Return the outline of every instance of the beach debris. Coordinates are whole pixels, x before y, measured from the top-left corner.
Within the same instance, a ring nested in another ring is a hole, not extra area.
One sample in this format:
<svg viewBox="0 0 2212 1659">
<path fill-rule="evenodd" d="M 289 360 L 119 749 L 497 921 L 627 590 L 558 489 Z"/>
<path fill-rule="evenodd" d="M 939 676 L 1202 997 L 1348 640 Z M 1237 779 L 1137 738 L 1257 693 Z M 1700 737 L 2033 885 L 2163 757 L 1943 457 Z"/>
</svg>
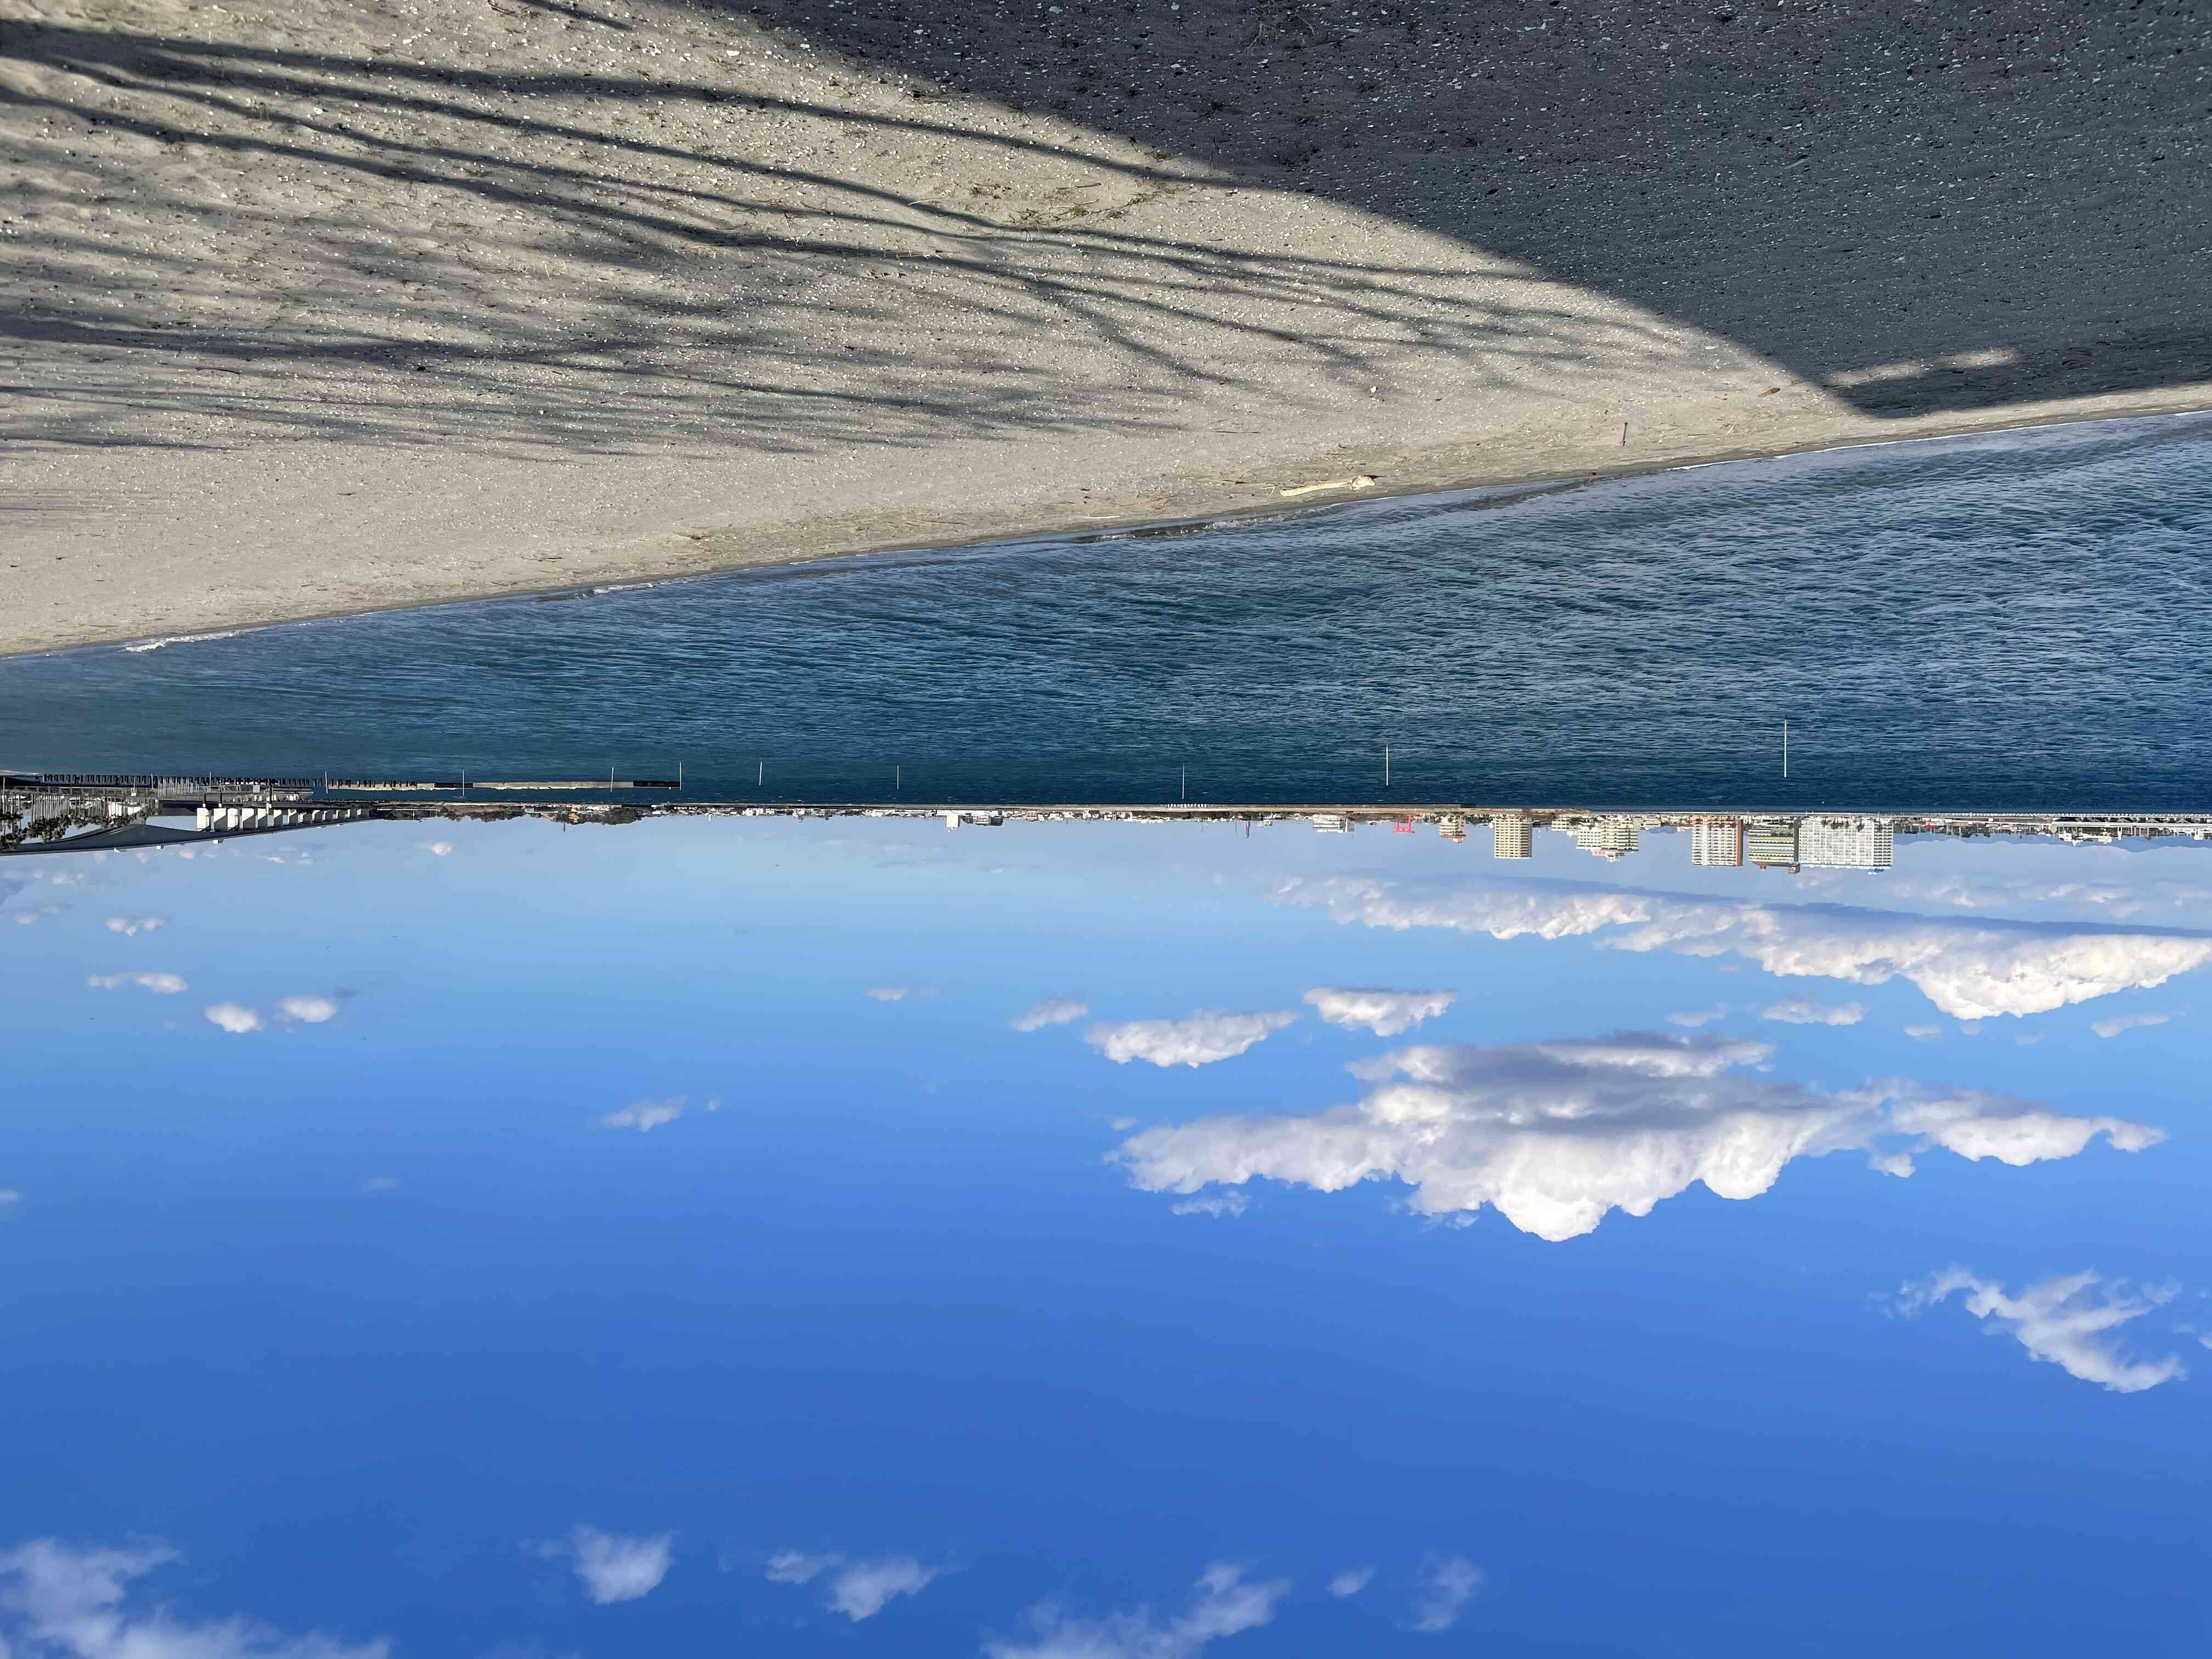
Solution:
<svg viewBox="0 0 2212 1659">
<path fill-rule="evenodd" d="M 1280 489 L 1278 494 L 1286 498 L 1336 490 L 1360 490 L 1372 488 L 1378 483 L 1374 476 L 1361 474 L 1345 478 L 1325 481 Z"/>
</svg>

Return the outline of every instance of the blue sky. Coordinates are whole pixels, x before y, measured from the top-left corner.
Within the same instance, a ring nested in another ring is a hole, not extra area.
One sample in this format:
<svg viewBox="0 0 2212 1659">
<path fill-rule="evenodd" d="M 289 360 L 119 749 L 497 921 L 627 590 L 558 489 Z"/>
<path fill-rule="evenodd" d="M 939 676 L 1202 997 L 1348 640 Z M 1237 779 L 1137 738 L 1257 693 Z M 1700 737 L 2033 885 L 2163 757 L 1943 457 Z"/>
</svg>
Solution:
<svg viewBox="0 0 2212 1659">
<path fill-rule="evenodd" d="M 1694 870 L 1679 836 L 1608 866 L 1546 834 L 1526 866 L 1433 837 L 1146 826 L 678 820 L 622 827 L 367 824 L 165 854 L 0 864 L 0 1037 L 10 1060 L 0 1154 L 11 1474 L 0 1493 L 0 1638 L 40 1658 L 901 1652 L 1048 1659 L 1299 1654 L 2059 1650 L 2202 1644 L 2208 1515 L 2201 988 L 2212 959 L 2212 850 L 1906 839 L 1887 876 Z"/>
</svg>

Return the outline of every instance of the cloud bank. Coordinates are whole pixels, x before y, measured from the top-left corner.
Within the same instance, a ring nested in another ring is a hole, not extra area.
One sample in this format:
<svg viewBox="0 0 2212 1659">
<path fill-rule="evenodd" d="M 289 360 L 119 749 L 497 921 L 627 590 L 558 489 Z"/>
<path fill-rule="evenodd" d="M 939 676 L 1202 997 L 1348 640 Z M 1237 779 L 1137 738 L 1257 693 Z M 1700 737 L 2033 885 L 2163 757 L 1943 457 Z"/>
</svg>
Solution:
<svg viewBox="0 0 2212 1659">
<path fill-rule="evenodd" d="M 2041 1012 L 2129 989 L 2153 987 L 2212 960 L 2212 939 L 2185 934 L 1962 921 L 1881 911 L 1707 900 L 1613 889 L 1567 890 L 1525 882 L 1416 889 L 1368 878 L 1299 878 L 1279 885 L 1278 902 L 1324 907 L 1338 922 L 1395 929 L 1435 927 L 1484 933 L 1497 939 L 1592 937 L 1610 949 L 1744 958 L 1775 976 L 1821 977 L 1867 987 L 1906 979 L 1947 1015 L 1963 1020 Z"/>
<path fill-rule="evenodd" d="M 1769 1189 L 1790 1160 L 1843 1150 L 1865 1150 L 1886 1173 L 1910 1176 L 1913 1152 L 1941 1146 L 1961 1157 L 2018 1164 L 2077 1154 L 2100 1133 L 2122 1151 L 2139 1151 L 2164 1139 L 2161 1131 L 2116 1118 L 2066 1116 L 2038 1102 L 1893 1079 L 1833 1096 L 1746 1071 L 1770 1059 L 1769 1044 L 1707 1035 L 1683 1036 L 1628 1032 L 1595 1039 L 1492 1047 L 1408 1047 L 1350 1068 L 1371 1088 L 1357 1103 L 1306 1115 L 1218 1115 L 1138 1132 L 1110 1155 L 1139 1189 L 1187 1194 L 1264 1178 L 1334 1192 L 1369 1179 L 1399 1179 L 1414 1188 L 1409 1207 L 1425 1216 L 1458 1216 L 1492 1206 L 1517 1229 L 1554 1242 L 1589 1232 L 1613 1208 L 1640 1216 L 1698 1182 L 1724 1199 L 1747 1200 Z"/>
<path fill-rule="evenodd" d="M 1966 1311 L 1985 1322 L 1990 1334 L 2011 1335 L 2037 1361 L 2057 1364 L 2069 1375 L 2119 1393 L 2140 1392 L 2187 1375 L 2177 1355 L 2157 1361 L 2132 1361 L 2120 1353 L 2113 1333 L 2173 1297 L 2178 1286 L 2148 1287 L 2131 1292 L 2124 1283 L 2109 1284 L 2092 1271 L 2032 1283 L 2015 1297 L 1963 1267 L 1955 1267 L 1901 1287 L 1894 1308 L 1909 1318 L 1964 1291 Z"/>
<path fill-rule="evenodd" d="M 1033 1634 L 1026 1640 L 986 1642 L 986 1659 L 1194 1659 L 1215 1639 L 1264 1626 L 1273 1620 L 1277 1604 L 1290 1588 L 1289 1581 L 1246 1583 L 1238 1567 L 1217 1563 L 1200 1575 L 1186 1610 L 1164 1620 L 1147 1607 L 1094 1620 L 1073 1617 L 1050 1603 L 1032 1610 L 1029 1619 Z"/>
<path fill-rule="evenodd" d="M 1295 1022 L 1297 1015 L 1289 1011 L 1227 1013 L 1200 1010 L 1184 1018 L 1096 1024 L 1085 1033 L 1085 1041 L 1118 1064 L 1139 1059 L 1163 1067 L 1178 1065 L 1196 1066 L 1238 1056 L 1276 1031 Z"/>
<path fill-rule="evenodd" d="M 82 1548 L 46 1538 L 0 1553 L 0 1650 L 14 1650 L 30 1659 L 389 1659 L 389 1644 L 381 1640 L 356 1645 L 318 1634 L 294 1636 L 242 1617 L 198 1623 L 180 1619 L 165 1607 L 131 1606 L 135 1582 L 179 1557 L 159 1544 L 122 1549 Z"/>
<path fill-rule="evenodd" d="M 541 1556 L 569 1560 L 589 1599 L 597 1605 L 610 1605 L 641 1599 L 659 1585 L 670 1568 L 674 1534 L 633 1538 L 608 1534 L 580 1522 L 567 1538 L 539 1546 Z"/>
</svg>

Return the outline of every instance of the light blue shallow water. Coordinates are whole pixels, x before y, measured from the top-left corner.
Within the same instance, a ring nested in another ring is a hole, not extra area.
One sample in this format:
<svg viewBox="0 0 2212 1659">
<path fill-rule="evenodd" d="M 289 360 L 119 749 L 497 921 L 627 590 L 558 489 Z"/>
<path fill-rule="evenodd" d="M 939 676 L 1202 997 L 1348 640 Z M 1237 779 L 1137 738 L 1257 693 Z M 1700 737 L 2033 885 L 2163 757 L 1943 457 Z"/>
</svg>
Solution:
<svg viewBox="0 0 2212 1659">
<path fill-rule="evenodd" d="M 697 792 L 818 799 L 906 794 L 945 799 L 1137 800 L 1198 799 L 1474 799 L 1589 804 L 2212 808 L 2204 642 L 2212 616 L 2212 416 L 2079 426 L 1736 464 L 1533 492 L 1380 501 L 1258 525 L 846 560 L 570 599 L 500 601 L 299 625 L 136 653 L 112 647 L 0 663 L 0 764 L 27 768 L 551 775 L 684 774 Z M 1791 778 L 1780 777 L 1780 727 L 1791 722 Z"/>
</svg>

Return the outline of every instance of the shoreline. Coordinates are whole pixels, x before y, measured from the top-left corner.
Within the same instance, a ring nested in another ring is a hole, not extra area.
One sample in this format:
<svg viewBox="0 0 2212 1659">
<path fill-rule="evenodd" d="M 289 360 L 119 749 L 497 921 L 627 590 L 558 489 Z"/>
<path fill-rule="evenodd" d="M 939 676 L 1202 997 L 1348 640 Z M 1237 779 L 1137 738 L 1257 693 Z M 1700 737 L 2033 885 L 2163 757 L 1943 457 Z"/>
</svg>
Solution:
<svg viewBox="0 0 2212 1659">
<path fill-rule="evenodd" d="M 283 627 L 454 605 L 504 601 L 552 602 L 747 573 L 912 554 L 1188 529 L 1194 532 L 1321 514 L 1351 506 L 1481 490 L 1539 489 L 1859 449 L 2071 426 L 2212 416 L 2212 385 L 2177 398 L 2125 394 L 1987 418 L 1927 417 L 1908 422 L 1912 431 L 1832 433 L 1772 447 L 1744 445 L 1596 465 L 1587 449 L 1571 467 L 1469 475 L 1442 470 L 1480 443 L 1444 445 L 1398 456 L 1370 489 L 1254 501 L 1246 485 L 1233 495 L 1218 481 L 1195 481 L 1184 491 L 1146 491 L 1149 510 L 1008 524 L 1008 512 L 979 511 L 972 523 L 924 536 L 890 535 L 854 544 L 855 529 L 831 515 L 796 521 L 751 537 L 757 544 L 743 556 L 700 559 L 696 547 L 714 536 L 686 538 L 693 544 L 651 558 L 622 557 L 555 584 L 468 586 L 465 583 L 404 585 L 362 602 L 321 610 L 222 611 L 176 633 L 85 630 L 71 637 L 20 644 L 0 634 L 0 659 L 40 658 L 105 648 L 141 653 Z M 1309 474 L 1347 465 L 1340 453 L 1310 464 Z"/>
</svg>

